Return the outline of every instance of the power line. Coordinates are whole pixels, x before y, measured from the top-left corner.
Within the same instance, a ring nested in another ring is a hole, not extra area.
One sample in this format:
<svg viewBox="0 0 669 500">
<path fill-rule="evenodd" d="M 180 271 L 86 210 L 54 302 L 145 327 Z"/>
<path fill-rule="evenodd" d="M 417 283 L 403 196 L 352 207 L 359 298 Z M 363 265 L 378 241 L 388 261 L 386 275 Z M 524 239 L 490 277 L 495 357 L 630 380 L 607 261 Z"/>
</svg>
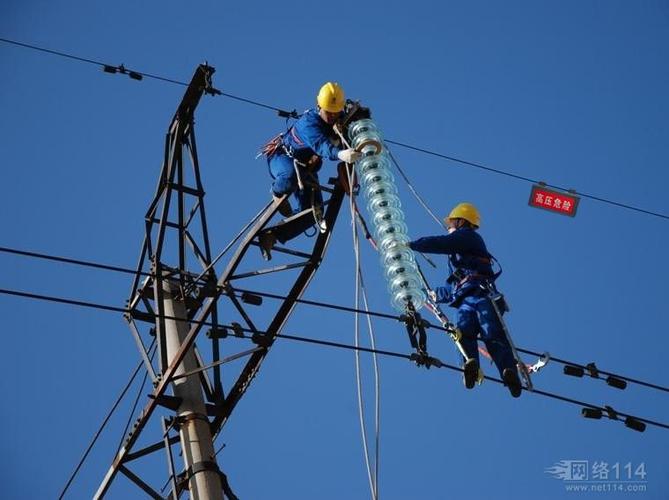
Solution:
<svg viewBox="0 0 669 500">
<path fill-rule="evenodd" d="M 4 38 L 0 38 L 0 42 L 2 42 L 13 45 L 66 58 L 102 67 L 105 72 L 112 73 L 117 73 L 127 74 L 136 80 L 140 80 L 144 77 L 188 87 L 188 83 L 183 82 L 169 78 L 138 71 L 129 70 L 122 64 L 118 66 L 114 66 L 103 62 L 79 56 L 64 52 L 46 48 L 35 45 Z M 137 75 L 141 76 L 139 79 Z"/>
<path fill-rule="evenodd" d="M 66 58 L 102 67 L 105 72 L 127 74 L 135 80 L 140 80 L 144 77 L 187 87 L 188 83 L 140 71 L 130 71 L 122 64 L 118 66 L 109 65 L 103 62 L 78 56 L 71 54 L 5 38 L 0 38 L 1 42 Z M 441 153 L 428 149 L 393 140 L 386 139 L 385 142 L 404 148 L 464 165 L 518 180 L 535 184 L 541 181 L 507 171 Z M 657 217 L 662 219 L 669 220 L 669 215 L 657 212 L 587 193 L 577 192 L 578 196 L 625 209 Z M 230 98 L 241 102 L 277 112 L 279 116 L 287 118 L 296 118 L 300 115 L 294 110 L 290 111 L 255 100 L 223 92 L 216 90 L 215 94 Z M 554 188 L 563 191 L 568 191 L 570 189 L 548 183 L 543 183 L 548 187 Z"/>
<path fill-rule="evenodd" d="M 71 264 L 87 267 L 113 271 L 132 275 L 151 276 L 150 273 L 134 270 L 129 268 L 99 263 L 83 260 L 51 255 L 47 254 L 23 250 L 0 246 L 0 252 L 23 256 Z"/>
<path fill-rule="evenodd" d="M 411 355 L 390 351 L 346 344 L 337 342 L 281 333 L 274 337 L 297 341 L 310 344 L 350 350 L 356 350 L 364 352 L 413 361 L 417 360 Z M 112 306 L 37 294 L 4 289 L 0 289 L 0 294 L 7 294 L 40 300 L 98 309 L 113 312 L 123 312 L 130 313 L 129 310 Z M 600 406 L 570 398 L 546 391 L 535 389 L 533 393 L 583 407 L 590 408 L 611 414 L 612 407 Z M 619 416 L 624 417 L 662 428 L 669 429 L 669 424 L 666 424 L 620 412 L 614 412 Z M 234 329 L 241 333 L 241 337 L 253 341 L 255 337 L 244 334 L 248 333 L 266 335 L 266 332 L 235 326 Z M 430 358 L 438 363 L 433 366 L 459 372 L 464 371 L 459 367 L 444 363 L 434 358 Z M 233 329 L 232 325 L 215 324 L 211 322 L 190 320 L 190 323 L 206 326 L 215 326 Z M 485 375 L 485 379 L 498 383 L 505 384 L 502 380 Z M 177 320 L 180 318 L 164 315 L 160 318 Z M 238 338 L 234 334 L 231 338 Z"/>
<path fill-rule="evenodd" d="M 242 102 L 254 105 L 263 108 L 272 110 L 277 112 L 280 116 L 288 118 L 298 118 L 299 116 L 296 110 L 288 111 L 278 107 L 270 105 L 257 101 L 242 97 L 229 94 L 228 93 L 220 92 L 219 96 L 220 95 Z"/>
<path fill-rule="evenodd" d="M 602 375 L 609 376 L 624 380 L 628 382 L 669 393 L 669 387 L 662 386 L 626 376 L 620 375 L 615 373 L 597 369 L 598 373 Z M 587 372 L 592 369 L 590 366 L 577 363 L 557 357 L 551 355 L 550 360 L 568 366 L 572 366 L 577 367 Z M 527 354 L 539 357 L 543 355 L 534 351 L 520 348 L 517 348 L 518 351 Z"/>
<path fill-rule="evenodd" d="M 116 306 L 112 306 L 101 304 L 58 297 L 32 293 L 0 288 L 0 294 L 10 295 L 14 296 L 64 304 L 82 307 L 121 313 L 125 314 L 130 312 L 128 309 Z M 179 319 L 177 318 L 168 318 L 171 319 Z"/>
<path fill-rule="evenodd" d="M 544 181 L 542 181 L 523 176 L 496 168 L 450 156 L 430 150 L 391 140 L 385 138 L 385 142 L 426 154 L 483 170 L 512 178 L 530 183 L 536 184 Z M 669 220 L 669 215 L 664 214 L 644 209 L 605 198 L 581 192 L 571 191 L 581 197 L 586 198 L 626 209 Z M 563 191 L 569 191 L 571 189 L 544 182 L 545 186 L 557 189 Z"/>
<path fill-rule="evenodd" d="M 97 66 L 102 67 L 105 72 L 127 74 L 136 80 L 147 78 L 187 87 L 188 83 L 174 79 L 141 71 L 130 70 L 123 65 L 116 66 L 100 61 L 82 57 L 68 53 L 13 40 L 5 38 L 0 38 L 1 42 L 45 53 L 62 57 Z M 298 117 L 297 111 L 286 111 L 280 108 L 257 101 L 223 92 L 217 91 L 215 93 L 235 100 L 275 111 L 281 116 L 290 117 Z"/>
<path fill-rule="evenodd" d="M 4 38 L 0 38 L 2 42 L 30 49 L 46 53 L 87 63 L 101 66 L 105 66 L 105 64 L 101 62 L 70 54 L 63 52 L 45 48 L 34 45 L 21 42 Z"/>
<path fill-rule="evenodd" d="M 398 321 L 402 321 L 401 317 L 393 314 L 385 313 L 335 304 L 305 299 L 293 299 L 297 303 L 346 312 L 362 314 L 369 316 Z M 287 298 L 286 296 L 267 292 L 235 288 L 234 291 L 242 293 L 246 293 L 272 299 L 283 300 Z"/>
<path fill-rule="evenodd" d="M 363 314 L 370 316 L 398 321 L 402 321 L 402 317 L 400 316 L 368 310 L 354 308 L 328 303 L 304 299 L 296 299 L 295 302 L 307 305 L 342 311 L 347 312 Z M 669 392 L 669 387 L 666 387 L 610 372 L 597 369 L 600 374 L 609 376 L 624 380 L 631 383 L 666 392 Z M 236 292 L 246 293 L 279 300 L 287 298 L 286 296 L 265 292 L 242 289 L 235 289 Z M 584 370 L 590 370 L 589 366 L 556 357 L 551 355 L 550 360 L 559 363 L 580 368 Z M 517 351 L 534 356 L 541 357 L 545 354 L 530 350 L 517 347 Z M 440 331 L 447 332 L 447 329 L 439 325 L 430 323 L 429 327 Z"/>
<path fill-rule="evenodd" d="M 135 275 L 138 271 L 125 267 L 105 264 L 89 261 L 5 247 L 0 247 L 0 252 L 60 262 Z M 300 298 L 294 299 L 296 303 L 346 312 L 362 314 L 369 316 L 398 321 L 403 321 L 401 316 L 364 309 L 360 309 L 329 303 Z M 630 377 L 598 369 L 600 374 L 617 378 L 632 383 L 665 392 L 669 392 L 669 388 Z M 243 293 L 279 300 L 285 300 L 287 296 L 268 292 L 236 288 L 235 292 Z M 552 356 L 550 360 L 569 366 L 573 366 L 586 370 L 590 370 L 589 366 Z M 57 299 L 63 303 L 95 308 L 102 307 L 111 307 L 67 299 Z M 534 356 L 541 357 L 543 353 L 517 347 L 518 352 Z M 41 296 L 33 297 L 29 294 L 22 292 L 6 291 L 7 294 L 41 299 Z M 109 310 L 116 312 L 127 313 L 127 309 L 113 307 Z M 447 331 L 441 325 L 430 324 L 431 328 L 442 331 Z M 154 276 L 149 273 L 141 272 L 142 276 Z"/>
<path fill-rule="evenodd" d="M 137 270 L 126 267 L 99 263 L 80 259 L 71 258 L 36 252 L 0 246 L 0 253 L 5 253 L 71 264 L 80 266 L 119 272 L 127 274 L 136 275 Z M 387 319 L 400 320 L 400 317 L 396 315 L 354 308 L 304 299 L 297 299 L 294 301 L 307 305 L 325 307 L 346 312 L 368 314 L 368 315 Z M 275 299 L 285 299 L 285 296 L 277 294 L 241 289 L 234 289 L 242 293 L 246 292 L 264 297 Z M 153 277 L 153 273 L 140 272 L 140 276 Z M 127 312 L 125 309 L 118 312 Z"/>
</svg>

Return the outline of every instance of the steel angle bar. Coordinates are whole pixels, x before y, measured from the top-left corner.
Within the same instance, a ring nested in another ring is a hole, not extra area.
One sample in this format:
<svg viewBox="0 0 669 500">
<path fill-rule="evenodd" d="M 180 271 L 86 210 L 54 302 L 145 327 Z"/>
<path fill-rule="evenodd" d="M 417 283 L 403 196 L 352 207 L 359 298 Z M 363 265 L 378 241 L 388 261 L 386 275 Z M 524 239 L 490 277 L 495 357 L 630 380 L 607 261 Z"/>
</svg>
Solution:
<svg viewBox="0 0 669 500">
<path fill-rule="evenodd" d="M 138 486 L 146 493 L 151 497 L 157 500 L 164 500 L 162 496 L 152 488 L 145 482 L 135 474 L 124 466 L 120 466 L 120 471 L 134 483 Z"/>
<path fill-rule="evenodd" d="M 305 267 L 311 263 L 307 260 L 306 262 L 302 262 L 277 266 L 270 268 L 266 268 L 240 274 L 232 276 L 228 279 L 233 280 L 244 279 L 250 277 L 259 276 L 279 272 Z"/>
<path fill-rule="evenodd" d="M 310 259 L 311 255 L 307 253 L 275 245 L 271 248 L 273 253 L 282 253 L 300 257 L 306 259 Z M 259 243 L 254 241 L 252 245 L 256 246 L 260 246 Z"/>
<path fill-rule="evenodd" d="M 199 368 L 194 372 L 199 373 L 201 385 L 203 390 L 205 394 L 206 399 L 211 402 L 213 399 L 214 390 L 208 375 L 206 371 L 205 364 L 200 352 L 195 344 L 193 348 L 194 351 L 196 362 Z M 182 377 L 174 377 L 173 380 L 176 380 Z"/>
<path fill-rule="evenodd" d="M 243 352 L 232 355 L 220 360 L 192 371 L 175 376 L 172 380 L 183 378 L 197 374 L 217 366 L 231 362 L 259 351 L 265 349 L 262 347 L 255 347 L 255 348 L 243 351 Z"/>
<path fill-rule="evenodd" d="M 326 222 L 327 232 L 319 234 L 316 239 L 310 261 L 306 263 L 274 317 L 266 332 L 272 341 L 283 327 L 293 309 L 309 284 L 322 260 L 328 245 L 344 196 L 344 190 L 337 183 L 324 216 Z M 216 434 L 227 420 L 257 373 L 263 360 L 269 351 L 269 346 L 264 350 L 252 354 L 237 380 L 229 392 L 219 415 L 215 417 L 212 427 Z M 224 285 L 226 276 L 222 276 Z"/>
<path fill-rule="evenodd" d="M 172 485 L 172 500 L 178 500 L 177 487 L 175 466 L 171 446 L 169 435 L 169 428 L 167 422 L 165 418 L 162 419 L 162 424 L 164 439 L 164 447 L 166 451 L 168 466 L 169 478 Z"/>
<path fill-rule="evenodd" d="M 249 327 L 253 333 L 257 333 L 257 329 L 253 322 L 246 312 L 241 304 L 237 298 L 234 294 L 230 294 L 226 296 L 231 300 L 231 301 Z"/>
<path fill-rule="evenodd" d="M 132 453 L 128 453 L 125 459 L 124 463 L 130 462 L 143 457 L 160 450 L 164 448 L 165 443 L 164 441 L 160 441 L 145 447 L 137 451 Z M 176 444 L 179 440 L 179 436 L 174 436 L 169 439 L 170 444 Z"/>
<path fill-rule="evenodd" d="M 134 338 L 145 366 L 153 383 L 156 381 L 156 375 L 151 362 L 149 358 L 147 350 L 133 319 L 131 318 L 127 318 L 128 325 Z"/>
</svg>

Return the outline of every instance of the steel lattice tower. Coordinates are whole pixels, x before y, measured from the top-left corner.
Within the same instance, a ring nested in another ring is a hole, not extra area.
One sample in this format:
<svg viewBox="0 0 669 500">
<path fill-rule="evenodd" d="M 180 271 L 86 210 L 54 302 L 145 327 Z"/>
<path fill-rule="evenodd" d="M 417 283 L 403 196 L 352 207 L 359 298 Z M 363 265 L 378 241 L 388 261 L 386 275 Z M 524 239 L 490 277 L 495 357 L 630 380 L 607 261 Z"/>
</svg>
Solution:
<svg viewBox="0 0 669 500">
<path fill-rule="evenodd" d="M 323 217 L 327 230 L 317 233 L 300 248 L 275 245 L 273 252 L 282 263 L 269 267 L 258 267 L 259 254 L 248 250 L 259 245 L 263 235 L 271 230 L 282 241 L 290 241 L 314 223 L 311 211 L 272 224 L 282 199 L 268 204 L 231 243 L 236 248 L 220 277 L 215 273 L 209 241 L 202 183 L 195 139 L 194 112 L 203 94 L 219 94 L 212 84 L 213 68 L 205 64 L 198 67 L 173 118 L 166 135 L 164 158 L 156 192 L 145 215 L 146 231 L 125 317 L 154 387 L 132 430 L 115 457 L 95 496 L 103 498 L 120 472 L 152 498 L 164 498 L 153 480 L 133 470 L 142 458 L 161 452 L 166 454 L 169 474 L 170 498 L 177 499 L 187 489 L 192 498 L 235 498 L 217 463 L 213 443 L 258 371 L 269 350 L 322 261 L 345 194 L 342 181 L 335 177 L 319 189 L 330 196 L 324 201 Z M 273 277 L 284 299 L 274 308 L 262 303 L 262 297 L 242 290 L 248 279 L 266 281 Z M 354 118 L 369 116 L 368 111 L 355 103 L 349 103 L 344 126 Z M 173 446 L 179 446 L 184 463 L 183 469 L 178 469 L 174 459 Z M 226 368 L 227 389 L 223 382 L 223 364 Z M 263 305 L 252 313 L 249 308 Z"/>
</svg>

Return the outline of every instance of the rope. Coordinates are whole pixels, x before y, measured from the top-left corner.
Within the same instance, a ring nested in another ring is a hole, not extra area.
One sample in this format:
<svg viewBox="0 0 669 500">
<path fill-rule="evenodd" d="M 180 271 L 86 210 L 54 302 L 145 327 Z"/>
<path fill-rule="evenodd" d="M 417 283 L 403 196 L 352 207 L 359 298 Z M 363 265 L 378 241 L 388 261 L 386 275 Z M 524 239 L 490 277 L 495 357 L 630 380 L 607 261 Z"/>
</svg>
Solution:
<svg viewBox="0 0 669 500">
<path fill-rule="evenodd" d="M 356 382 L 359 417 L 365 462 L 372 500 L 378 500 L 378 480 L 379 406 L 379 387 L 378 366 L 375 352 L 373 355 L 375 370 L 375 460 L 375 469 L 373 474 L 371 469 L 367 437 L 364 407 L 362 382 L 360 370 L 360 363 L 359 314 L 357 311 L 354 315 L 354 334 Z M 347 174 L 349 182 L 349 193 L 353 246 L 355 258 L 355 310 L 359 309 L 362 278 L 360 260 L 359 240 L 356 221 L 356 214 L 352 188 L 354 179 L 353 168 L 349 169 L 347 164 Z M 367 307 L 367 300 L 366 293 L 363 288 L 364 302 Z M 373 338 L 373 333 L 370 329 L 370 338 Z M 367 315 L 369 326 L 370 319 Z"/>
<path fill-rule="evenodd" d="M 374 368 L 375 382 L 375 459 L 375 483 L 375 500 L 378 500 L 379 495 L 378 490 L 378 484 L 380 456 L 380 378 L 377 353 L 373 351 L 372 355 Z M 370 342 L 372 349 L 376 350 L 376 344 L 375 335 L 372 324 L 370 315 L 366 315 L 367 320 Z M 368 310 L 368 298 L 363 278 L 361 269 L 359 269 L 360 279 L 360 284 L 363 296 L 364 309 Z"/>
<path fill-rule="evenodd" d="M 426 211 L 436 222 L 443 230 L 445 227 L 442 220 L 439 219 L 416 190 L 403 170 L 400 166 L 392 152 L 388 146 L 386 141 L 385 147 L 395 167 L 407 185 L 409 189 L 419 203 Z"/>
</svg>

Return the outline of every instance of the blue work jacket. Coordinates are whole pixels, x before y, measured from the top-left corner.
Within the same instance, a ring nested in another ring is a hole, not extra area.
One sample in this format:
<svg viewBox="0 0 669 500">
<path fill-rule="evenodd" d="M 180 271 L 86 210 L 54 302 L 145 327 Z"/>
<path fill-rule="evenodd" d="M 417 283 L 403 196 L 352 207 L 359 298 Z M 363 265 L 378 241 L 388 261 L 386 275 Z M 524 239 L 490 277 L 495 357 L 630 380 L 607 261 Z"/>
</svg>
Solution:
<svg viewBox="0 0 669 500">
<path fill-rule="evenodd" d="M 306 162 L 315 154 L 322 158 L 334 161 L 338 159 L 338 153 L 343 149 L 334 144 L 337 142 L 333 127 L 327 123 L 320 117 L 317 109 L 310 109 L 303 114 L 283 136 L 282 142 L 298 161 L 302 162 Z"/>
<path fill-rule="evenodd" d="M 449 234 L 421 238 L 409 243 L 410 248 L 418 252 L 436 254 L 446 254 L 449 258 L 450 275 L 447 279 L 445 286 L 436 288 L 437 302 L 448 303 L 457 307 L 461 299 L 481 289 L 480 285 L 486 281 L 493 281 L 498 275 L 493 272 L 492 263 L 493 257 L 488 251 L 483 239 L 477 231 L 468 227 L 462 227 Z"/>
</svg>

